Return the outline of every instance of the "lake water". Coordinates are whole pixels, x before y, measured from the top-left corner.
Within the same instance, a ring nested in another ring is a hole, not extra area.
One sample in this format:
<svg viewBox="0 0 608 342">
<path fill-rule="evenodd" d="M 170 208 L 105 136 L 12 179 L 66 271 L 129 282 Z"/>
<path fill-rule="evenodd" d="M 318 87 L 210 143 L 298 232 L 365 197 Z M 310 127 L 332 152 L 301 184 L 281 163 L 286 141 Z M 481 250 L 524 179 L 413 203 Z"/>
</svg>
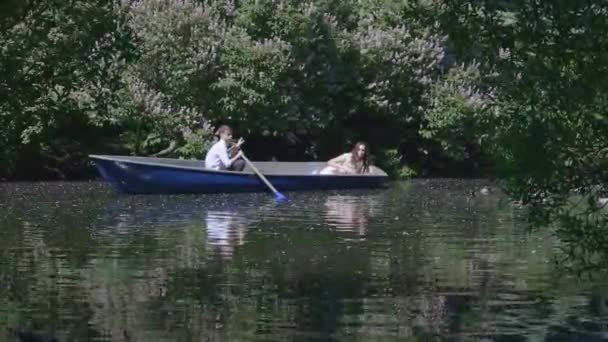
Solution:
<svg viewBox="0 0 608 342">
<path fill-rule="evenodd" d="M 562 272 L 552 261 L 557 252 L 555 239 L 546 231 L 527 232 L 522 212 L 497 191 L 485 196 L 470 197 L 470 191 L 482 187 L 481 181 L 421 180 L 394 184 L 389 189 L 377 190 L 286 193 L 290 201 L 277 204 L 271 194 L 128 196 L 115 194 L 104 182 L 74 183 L 0 184 L 0 340 L 14 341 L 7 329 L 24 328 L 54 333 L 61 341 L 289 341 L 293 340 L 430 341 L 608 341 L 608 285 L 601 280 L 579 280 Z"/>
</svg>

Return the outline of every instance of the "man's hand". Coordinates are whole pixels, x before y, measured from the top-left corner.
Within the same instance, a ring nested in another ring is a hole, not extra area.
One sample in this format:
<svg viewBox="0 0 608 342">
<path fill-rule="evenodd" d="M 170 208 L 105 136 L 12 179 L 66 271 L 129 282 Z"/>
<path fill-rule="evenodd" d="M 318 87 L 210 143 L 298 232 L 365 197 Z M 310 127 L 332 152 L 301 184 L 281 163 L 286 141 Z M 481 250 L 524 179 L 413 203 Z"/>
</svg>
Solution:
<svg viewBox="0 0 608 342">
<path fill-rule="evenodd" d="M 240 147 L 243 143 L 244 145 L 245 140 L 241 137 L 236 144 L 237 147 Z"/>
</svg>

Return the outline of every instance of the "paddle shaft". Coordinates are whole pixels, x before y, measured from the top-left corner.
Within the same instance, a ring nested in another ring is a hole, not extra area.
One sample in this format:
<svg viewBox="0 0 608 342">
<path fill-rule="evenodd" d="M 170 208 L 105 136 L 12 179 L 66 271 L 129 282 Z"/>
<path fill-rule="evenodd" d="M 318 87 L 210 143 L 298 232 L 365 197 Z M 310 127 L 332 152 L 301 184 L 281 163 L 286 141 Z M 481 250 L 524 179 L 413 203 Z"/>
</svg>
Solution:
<svg viewBox="0 0 608 342">
<path fill-rule="evenodd" d="M 242 157 L 248 164 L 263 182 L 276 194 L 280 194 L 274 187 L 266 178 L 253 164 L 243 153 Z"/>
</svg>

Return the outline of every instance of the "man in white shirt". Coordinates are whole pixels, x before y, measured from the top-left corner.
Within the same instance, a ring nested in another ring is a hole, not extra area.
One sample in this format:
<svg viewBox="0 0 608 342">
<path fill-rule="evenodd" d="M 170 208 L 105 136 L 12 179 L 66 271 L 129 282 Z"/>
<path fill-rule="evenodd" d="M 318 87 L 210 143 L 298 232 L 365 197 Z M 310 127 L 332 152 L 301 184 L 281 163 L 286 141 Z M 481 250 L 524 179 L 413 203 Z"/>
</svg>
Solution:
<svg viewBox="0 0 608 342">
<path fill-rule="evenodd" d="M 205 162 L 205 167 L 217 170 L 221 170 L 242 171 L 245 166 L 245 161 L 241 159 L 243 154 L 241 150 L 233 157 L 229 159 L 228 148 L 228 144 L 232 139 L 232 129 L 226 125 L 221 125 L 216 133 L 219 137 L 219 141 L 214 144 L 209 150 L 206 155 Z M 236 143 L 236 147 L 240 147 L 244 142 L 242 138 Z"/>
</svg>

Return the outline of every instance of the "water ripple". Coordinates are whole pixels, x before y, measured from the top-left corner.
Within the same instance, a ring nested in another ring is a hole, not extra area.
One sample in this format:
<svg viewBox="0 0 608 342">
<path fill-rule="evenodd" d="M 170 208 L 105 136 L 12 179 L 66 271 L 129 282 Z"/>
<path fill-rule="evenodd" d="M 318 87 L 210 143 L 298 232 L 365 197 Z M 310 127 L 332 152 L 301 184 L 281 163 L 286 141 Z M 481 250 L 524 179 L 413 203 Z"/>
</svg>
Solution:
<svg viewBox="0 0 608 342">
<path fill-rule="evenodd" d="M 600 280 L 582 282 L 560 275 L 550 261 L 555 254 L 555 240 L 547 233 L 526 231 L 519 214 L 497 190 L 487 196 L 469 197 L 470 192 L 488 184 L 482 181 L 422 180 L 394 184 L 391 189 L 288 193 L 289 202 L 276 202 L 271 193 L 152 196 L 126 196 L 114 194 L 105 183 L 44 183 L 0 184 L 0 328 L 22 326 L 55 332 L 62 340 L 117 341 L 270 340 L 330 339 L 341 340 L 555 340 L 573 338 L 588 340 L 606 338 L 608 318 L 608 287 Z"/>
</svg>

